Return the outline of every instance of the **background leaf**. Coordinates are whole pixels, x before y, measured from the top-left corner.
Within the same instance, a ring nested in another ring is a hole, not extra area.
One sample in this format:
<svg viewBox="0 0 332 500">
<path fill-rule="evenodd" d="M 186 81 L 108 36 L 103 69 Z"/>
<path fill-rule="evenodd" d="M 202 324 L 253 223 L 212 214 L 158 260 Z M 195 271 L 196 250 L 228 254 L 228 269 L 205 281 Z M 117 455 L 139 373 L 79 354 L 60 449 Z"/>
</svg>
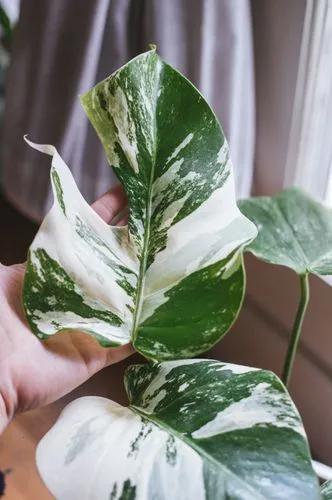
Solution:
<svg viewBox="0 0 332 500">
<path fill-rule="evenodd" d="M 332 210 L 313 200 L 298 188 L 290 188 L 273 197 L 255 197 L 240 201 L 239 206 L 242 212 L 255 223 L 258 229 L 258 237 L 246 248 L 257 257 L 267 262 L 286 266 L 292 269 L 298 274 L 302 275 L 308 273 L 323 275 L 332 274 Z"/>
<path fill-rule="evenodd" d="M 56 424 L 39 445 L 37 455 L 38 466 L 44 480 L 56 497 L 65 500 L 95 498 L 99 500 L 112 498 L 193 500 L 226 498 L 239 499 L 320 499 L 317 479 L 312 468 L 308 447 L 300 417 L 284 387 L 275 375 L 270 372 L 208 360 L 180 360 L 157 365 L 149 364 L 130 367 L 126 377 L 126 385 L 131 407 L 125 408 L 102 398 L 82 398 L 71 403 L 65 410 Z"/>
<path fill-rule="evenodd" d="M 129 198 L 129 215 L 128 228 L 112 228 L 103 223 L 87 205 L 79 193 L 65 164 L 53 148 L 48 146 L 34 146 L 53 155 L 51 174 L 55 201 L 30 249 L 24 292 L 25 309 L 32 329 L 41 339 L 62 330 L 77 329 L 93 335 L 104 345 L 121 345 L 132 340 L 135 348 L 149 358 L 158 359 L 189 357 L 207 350 L 227 331 L 237 316 L 244 294 L 243 247 L 255 237 L 257 228 L 237 209 L 228 146 L 217 119 L 203 98 L 190 82 L 159 58 L 153 50 L 134 59 L 82 97 L 82 103 L 104 146 L 108 160 L 123 184 Z"/>
<path fill-rule="evenodd" d="M 242 212 L 255 223 L 258 229 L 258 236 L 248 247 L 248 251 L 252 252 L 257 258 L 267 262 L 286 266 L 294 270 L 300 276 L 300 298 L 297 312 L 294 322 L 282 374 L 282 381 L 288 386 L 305 315 L 309 300 L 309 273 L 320 275 L 332 274 L 332 210 L 313 200 L 303 192 L 295 187 L 284 191 L 273 197 L 256 197 L 240 201 L 239 206 Z"/>
</svg>

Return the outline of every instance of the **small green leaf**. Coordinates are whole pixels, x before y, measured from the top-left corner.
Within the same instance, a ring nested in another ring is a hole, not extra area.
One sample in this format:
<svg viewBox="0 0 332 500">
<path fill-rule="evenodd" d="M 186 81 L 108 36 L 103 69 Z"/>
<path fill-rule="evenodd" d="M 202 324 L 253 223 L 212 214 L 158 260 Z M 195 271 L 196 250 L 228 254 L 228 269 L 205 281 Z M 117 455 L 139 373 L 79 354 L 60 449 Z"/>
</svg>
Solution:
<svg viewBox="0 0 332 500">
<path fill-rule="evenodd" d="M 227 332 L 237 316 L 244 295 L 243 247 L 255 237 L 257 228 L 237 209 L 228 145 L 215 115 L 201 95 L 190 82 L 159 58 L 154 49 L 135 58 L 82 97 L 82 103 L 103 144 L 107 157 L 127 192 L 129 203 L 128 227 L 112 227 L 104 223 L 85 202 L 78 190 L 68 168 L 52 146 L 30 145 L 52 156 L 51 178 L 54 196 L 54 205 L 44 221 L 30 249 L 24 289 L 24 306 L 32 331 L 42 339 L 64 330 L 80 330 L 96 337 L 102 345 L 115 346 L 133 342 L 135 348 L 147 357 L 157 360 L 193 356 L 207 350 Z"/>
<path fill-rule="evenodd" d="M 323 500 L 332 500 L 332 480 L 325 482 L 321 487 L 321 493 Z"/>
<path fill-rule="evenodd" d="M 289 382 L 305 315 L 309 299 L 309 273 L 320 275 L 327 275 L 332 274 L 332 210 L 313 200 L 298 188 L 290 188 L 273 197 L 257 197 L 240 201 L 239 206 L 242 212 L 255 223 L 258 229 L 258 237 L 246 248 L 258 258 L 269 263 L 287 266 L 296 272 L 300 277 L 301 295 L 284 364 L 282 379 L 286 386 Z"/>
<path fill-rule="evenodd" d="M 255 500 L 318 500 L 320 496 L 318 482 L 311 465 L 309 450 L 300 417 L 285 388 L 274 374 L 266 371 L 209 360 L 179 360 L 155 365 L 151 364 L 131 366 L 126 375 L 126 384 L 130 405 L 127 409 L 103 398 L 91 397 L 79 399 L 69 404 L 53 427 L 38 446 L 37 463 L 42 477 L 56 498 L 86 500 L 91 492 L 99 500 L 114 498 L 126 488 L 135 500 L 214 500 L 218 499 Z"/>
<path fill-rule="evenodd" d="M 273 197 L 256 197 L 240 201 L 239 206 L 241 211 L 256 224 L 259 232 L 257 238 L 246 248 L 257 257 L 267 262 L 286 266 L 292 269 L 298 274 L 303 275 L 307 273 L 312 273 L 318 275 L 327 275 L 332 274 L 332 210 L 313 200 L 298 188 L 290 188 Z"/>
</svg>

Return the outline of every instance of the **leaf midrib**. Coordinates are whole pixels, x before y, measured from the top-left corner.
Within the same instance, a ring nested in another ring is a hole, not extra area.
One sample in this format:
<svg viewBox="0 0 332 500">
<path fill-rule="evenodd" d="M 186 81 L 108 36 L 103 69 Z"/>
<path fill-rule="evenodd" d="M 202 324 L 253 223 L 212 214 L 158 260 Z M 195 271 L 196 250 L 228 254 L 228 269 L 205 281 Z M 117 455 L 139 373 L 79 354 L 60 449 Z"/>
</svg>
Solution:
<svg viewBox="0 0 332 500">
<path fill-rule="evenodd" d="M 262 496 L 262 493 L 258 491 L 251 485 L 245 482 L 245 480 L 240 477 L 222 463 L 218 461 L 210 455 L 203 449 L 197 445 L 195 441 L 180 433 L 173 428 L 156 418 L 150 414 L 146 414 L 139 408 L 133 405 L 129 405 L 129 407 L 133 412 L 146 419 L 152 422 L 156 425 L 161 429 L 175 436 L 179 439 L 197 452 L 201 456 L 207 460 L 214 463 L 217 466 L 224 470 L 225 474 L 226 474 L 232 477 L 254 495 L 256 495 L 257 500 L 266 500 L 266 497 Z"/>
<path fill-rule="evenodd" d="M 152 154 L 151 169 L 148 188 L 147 203 L 145 213 L 145 219 L 146 223 L 144 229 L 143 248 L 139 271 L 138 280 L 137 291 L 132 329 L 130 337 L 134 345 L 135 339 L 136 341 L 138 322 L 142 308 L 142 304 L 144 296 L 144 286 L 150 238 L 151 230 L 152 197 L 152 189 L 154 178 L 156 164 L 157 148 L 157 121 L 156 117 L 157 113 L 158 93 L 159 89 L 161 68 L 159 59 L 157 56 L 155 69 L 157 72 L 157 79 L 154 91 L 153 102 L 154 111 L 153 116 L 153 149 Z"/>
</svg>

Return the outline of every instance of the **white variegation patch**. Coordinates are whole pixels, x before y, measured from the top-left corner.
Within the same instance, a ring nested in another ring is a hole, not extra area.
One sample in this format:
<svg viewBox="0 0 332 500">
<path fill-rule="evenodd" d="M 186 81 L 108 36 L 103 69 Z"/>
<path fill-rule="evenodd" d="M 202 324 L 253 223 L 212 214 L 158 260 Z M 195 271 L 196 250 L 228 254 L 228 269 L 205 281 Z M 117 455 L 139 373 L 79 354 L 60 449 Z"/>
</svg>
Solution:
<svg viewBox="0 0 332 500">
<path fill-rule="evenodd" d="M 230 363 L 226 363 L 228 364 L 220 364 L 216 369 L 217 372 L 222 371 L 230 371 L 234 374 L 243 374 L 252 372 L 258 370 L 258 368 L 250 367 L 249 366 L 237 365 Z"/>
<path fill-rule="evenodd" d="M 233 176 L 231 171 L 223 187 L 213 192 L 211 196 L 198 208 L 187 217 L 168 228 L 166 248 L 158 253 L 154 261 L 147 271 L 145 279 L 145 294 L 139 323 L 141 324 L 154 314 L 156 310 L 168 300 L 167 292 L 189 275 L 213 264 L 223 259 L 229 255 L 237 248 L 240 253 L 244 245 L 253 239 L 256 234 L 256 226 L 248 226 L 248 220 L 243 218 L 236 204 Z M 234 271 L 232 265 L 238 258 L 238 254 L 234 254 L 232 261 L 226 264 L 224 270 L 231 269 L 229 274 L 225 273 L 224 277 L 230 276 Z M 167 275 L 162 271 L 167 268 Z M 239 260 L 235 270 L 240 264 Z"/>
<path fill-rule="evenodd" d="M 63 412 L 55 425 L 37 446 L 37 463 L 40 474 L 54 496 L 60 500 L 118 500 L 124 491 L 129 495 L 121 497 L 139 500 L 148 500 L 156 498 L 163 500 L 205 500 L 203 472 L 203 461 L 199 454 L 176 437 L 172 437 L 153 423 L 147 424 L 140 416 L 110 400 L 98 397 L 85 397 L 72 402 Z"/>
<path fill-rule="evenodd" d="M 115 326 L 113 326 L 107 322 L 99 320 L 101 318 L 84 318 L 70 311 L 51 311 L 45 312 L 33 310 L 37 327 L 45 335 L 50 335 L 54 334 L 54 331 L 69 330 L 99 332 L 100 335 L 120 345 L 127 342 L 127 337 L 123 328 Z"/>
<path fill-rule="evenodd" d="M 166 248 L 158 253 L 154 261 L 147 271 L 145 281 L 145 292 L 147 296 L 156 293 L 161 293 L 190 274 L 221 260 L 237 249 L 241 250 L 242 247 L 256 235 L 256 229 L 254 225 L 248 225 L 248 220 L 243 218 L 236 204 L 233 178 L 230 174 L 222 188 L 215 190 L 207 200 L 188 216 L 170 227 L 168 231 Z M 163 273 L 162 269 L 167 269 L 167 274 Z"/>
<path fill-rule="evenodd" d="M 172 153 L 168 158 L 166 161 L 166 165 L 167 164 L 172 160 L 176 158 L 182 149 L 186 147 L 191 141 L 193 139 L 194 135 L 195 134 L 191 133 L 187 135 L 180 144 L 176 147 Z"/>
<path fill-rule="evenodd" d="M 200 363 L 203 360 L 197 359 L 185 359 L 187 360 L 172 361 L 164 362 L 160 367 L 157 377 L 153 378 L 152 382 L 148 386 L 141 397 L 144 402 L 144 412 L 148 414 L 153 413 L 158 404 L 167 396 L 167 392 L 162 388 L 168 379 L 169 374 L 171 373 L 174 368 Z"/>
<path fill-rule="evenodd" d="M 131 166 L 136 174 L 138 173 L 139 169 L 137 157 L 138 151 L 135 124 L 133 120 L 131 120 L 126 96 L 121 87 L 117 87 L 115 95 L 109 94 L 109 111 L 112 112 L 112 116 L 116 127 L 117 128 L 118 140 Z M 119 161 L 114 166 L 119 168 Z"/>
<path fill-rule="evenodd" d="M 271 425 L 277 427 L 284 427 L 292 429 L 304 435 L 304 430 L 297 415 L 285 410 L 291 403 L 287 395 L 279 391 L 276 391 L 268 384 L 264 382 L 253 387 L 249 396 L 231 404 L 224 409 L 217 413 L 214 419 L 208 422 L 191 434 L 194 439 L 203 439 L 224 433 L 246 429 L 259 425 Z"/>
</svg>

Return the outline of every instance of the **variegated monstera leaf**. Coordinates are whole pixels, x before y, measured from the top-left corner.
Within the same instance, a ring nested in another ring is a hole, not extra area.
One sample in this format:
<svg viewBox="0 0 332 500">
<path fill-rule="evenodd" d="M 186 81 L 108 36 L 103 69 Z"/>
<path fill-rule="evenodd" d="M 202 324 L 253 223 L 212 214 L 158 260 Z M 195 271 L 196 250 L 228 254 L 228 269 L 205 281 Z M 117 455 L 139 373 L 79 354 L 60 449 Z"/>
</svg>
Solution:
<svg viewBox="0 0 332 500">
<path fill-rule="evenodd" d="M 82 103 L 102 142 L 108 159 L 127 192 L 129 203 L 128 227 L 110 227 L 97 216 L 82 198 L 66 165 L 52 146 L 33 146 L 53 156 L 51 174 L 55 203 L 45 219 L 30 249 L 24 291 L 24 305 L 31 328 L 42 339 L 63 330 L 76 329 L 94 335 L 104 346 L 118 346 L 132 341 L 136 349 L 152 359 L 162 359 L 191 356 L 206 350 L 227 331 L 238 313 L 244 292 L 242 248 L 256 236 L 256 227 L 237 209 L 227 143 L 215 115 L 192 84 L 158 57 L 153 50 L 137 57 L 83 96 Z"/>
<path fill-rule="evenodd" d="M 201 500 L 205 499 L 264 500 L 269 499 L 318 500 L 320 496 L 317 478 L 313 471 L 303 427 L 297 411 L 284 387 L 275 375 L 270 372 L 208 360 L 178 360 L 156 365 L 151 364 L 131 366 L 125 377 L 130 406 L 126 408 L 101 397 L 85 397 L 70 403 L 54 426 L 38 445 L 37 462 L 41 475 L 55 497 L 64 500 L 118 500 L 122 499 L 139 500 Z"/>
</svg>

